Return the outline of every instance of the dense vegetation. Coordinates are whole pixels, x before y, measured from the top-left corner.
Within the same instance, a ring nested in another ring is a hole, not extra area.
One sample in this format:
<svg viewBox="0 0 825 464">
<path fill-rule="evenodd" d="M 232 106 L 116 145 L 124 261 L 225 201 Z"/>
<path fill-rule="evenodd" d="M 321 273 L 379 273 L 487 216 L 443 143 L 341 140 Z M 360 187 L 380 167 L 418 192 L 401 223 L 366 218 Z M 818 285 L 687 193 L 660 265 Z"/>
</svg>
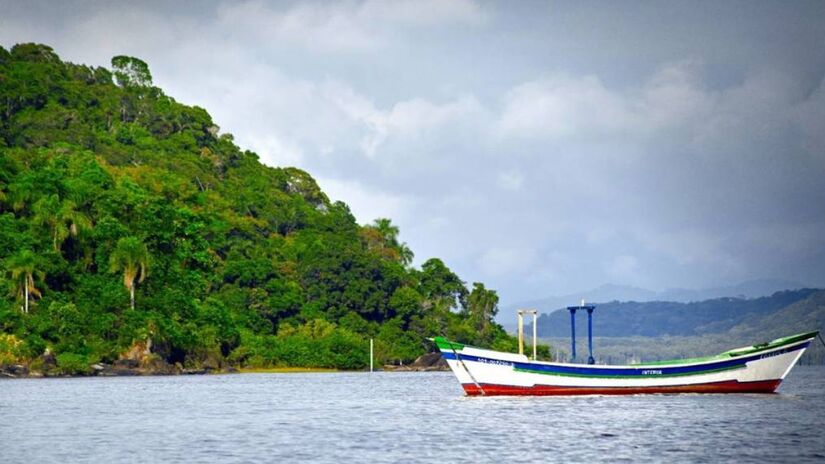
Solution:
<svg viewBox="0 0 825 464">
<path fill-rule="evenodd" d="M 426 338 L 440 334 L 463 342 L 513 349 L 514 341 L 492 320 L 499 302 L 495 292 L 476 282 L 470 290 L 440 259 L 428 259 L 419 269 L 411 268 L 412 252 L 399 239 L 399 231 L 387 218 L 359 226 L 345 203 L 331 202 L 308 173 L 295 168 L 264 167 L 255 153 L 237 148 L 230 134 L 222 133 L 204 109 L 182 105 L 153 86 L 148 66 L 138 59 L 122 56 L 112 59 L 112 70 L 62 62 L 49 46 L 23 43 L 0 51 L 0 297 L 0 362 L 31 362 L 34 368 L 44 352 L 55 354 L 61 372 L 85 372 L 91 363 L 114 361 L 136 346 L 149 347 L 155 360 L 187 366 L 303 366 L 359 369 L 368 362 L 368 340 L 375 337 L 378 362 L 409 361 L 429 349 Z"/>
</svg>

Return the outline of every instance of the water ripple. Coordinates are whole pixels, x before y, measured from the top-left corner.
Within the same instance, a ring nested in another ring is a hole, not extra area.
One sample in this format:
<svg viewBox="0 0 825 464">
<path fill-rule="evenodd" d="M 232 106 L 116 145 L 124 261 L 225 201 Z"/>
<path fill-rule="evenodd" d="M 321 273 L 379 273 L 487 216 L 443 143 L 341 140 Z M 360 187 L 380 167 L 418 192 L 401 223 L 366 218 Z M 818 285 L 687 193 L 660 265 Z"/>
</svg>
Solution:
<svg viewBox="0 0 825 464">
<path fill-rule="evenodd" d="M 356 460 L 366 462 L 534 462 L 538 461 L 683 462 L 821 462 L 825 454 L 825 367 L 797 367 L 776 395 L 658 395 L 537 398 L 467 398 L 449 373 L 417 373 L 261 374 L 185 377 L 152 377 L 14 380 L 0 382 L 0 454 L 4 463 L 45 462 L 216 462 L 305 461 L 339 464 Z"/>
</svg>

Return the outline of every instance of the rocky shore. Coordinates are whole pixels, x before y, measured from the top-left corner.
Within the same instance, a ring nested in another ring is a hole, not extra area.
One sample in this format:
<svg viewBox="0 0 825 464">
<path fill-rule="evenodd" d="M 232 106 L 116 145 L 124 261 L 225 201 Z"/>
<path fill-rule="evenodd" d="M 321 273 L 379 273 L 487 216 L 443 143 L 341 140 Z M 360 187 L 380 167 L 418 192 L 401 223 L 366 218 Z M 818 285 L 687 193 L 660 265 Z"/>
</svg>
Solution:
<svg viewBox="0 0 825 464">
<path fill-rule="evenodd" d="M 233 373 L 240 372 L 235 367 L 219 367 L 207 366 L 195 368 L 186 368 L 179 364 L 158 363 L 147 365 L 143 365 L 133 360 L 119 360 L 114 363 L 98 363 L 90 365 L 88 371 L 84 373 L 76 373 L 68 374 L 59 369 L 54 365 L 43 364 L 43 368 L 37 369 L 30 369 L 27 365 L 17 364 L 0 366 L 0 378 L 30 378 L 53 377 L 83 377 L 90 376 L 107 377 L 130 376 L 179 375 L 195 375 Z"/>
<path fill-rule="evenodd" d="M 0 364 L 0 378 L 27 378 L 96 376 L 105 377 L 128 376 L 168 375 L 197 375 L 213 373 L 228 373 L 239 372 L 235 367 L 222 365 L 219 360 L 207 359 L 197 367 L 185 367 L 179 363 L 170 364 L 164 358 L 153 352 L 151 339 L 135 343 L 113 363 L 97 363 L 89 365 L 72 366 L 70 370 L 60 365 L 56 356 L 48 349 L 39 357 L 26 364 Z"/>
</svg>

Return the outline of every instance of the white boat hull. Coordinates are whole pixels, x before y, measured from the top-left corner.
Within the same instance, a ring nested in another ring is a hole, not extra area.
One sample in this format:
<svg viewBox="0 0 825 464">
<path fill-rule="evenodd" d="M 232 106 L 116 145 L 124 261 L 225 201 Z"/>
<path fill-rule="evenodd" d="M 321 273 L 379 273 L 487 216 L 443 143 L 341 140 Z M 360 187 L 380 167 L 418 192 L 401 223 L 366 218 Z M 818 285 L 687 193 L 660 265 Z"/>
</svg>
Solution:
<svg viewBox="0 0 825 464">
<path fill-rule="evenodd" d="M 732 392 L 761 393 L 773 393 L 818 333 L 814 332 L 776 340 L 769 343 L 727 352 L 715 357 L 692 361 L 676 361 L 650 364 L 615 366 L 539 362 L 529 360 L 527 356 L 482 349 L 458 344 L 439 338 L 435 340 L 448 364 L 468 395 L 569 395 L 592 394 L 687 393 L 728 393 Z"/>
</svg>

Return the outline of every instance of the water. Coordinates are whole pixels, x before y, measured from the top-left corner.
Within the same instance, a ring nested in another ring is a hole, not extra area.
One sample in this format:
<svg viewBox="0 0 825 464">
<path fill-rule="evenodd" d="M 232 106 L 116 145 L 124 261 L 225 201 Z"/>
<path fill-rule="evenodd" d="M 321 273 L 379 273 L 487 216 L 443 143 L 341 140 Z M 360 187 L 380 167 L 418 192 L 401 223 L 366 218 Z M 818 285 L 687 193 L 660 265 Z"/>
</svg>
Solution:
<svg viewBox="0 0 825 464">
<path fill-rule="evenodd" d="M 0 380 L 0 462 L 204 462 L 208 463 L 302 461 L 341 464 L 345 462 L 503 462 L 642 461 L 715 462 L 723 461 L 794 462 L 825 462 L 825 367 L 798 366 L 775 395 L 660 395 L 619 397 L 495 398 L 466 398 L 450 373 L 399 373 L 259 374 L 208 376 Z"/>
</svg>

